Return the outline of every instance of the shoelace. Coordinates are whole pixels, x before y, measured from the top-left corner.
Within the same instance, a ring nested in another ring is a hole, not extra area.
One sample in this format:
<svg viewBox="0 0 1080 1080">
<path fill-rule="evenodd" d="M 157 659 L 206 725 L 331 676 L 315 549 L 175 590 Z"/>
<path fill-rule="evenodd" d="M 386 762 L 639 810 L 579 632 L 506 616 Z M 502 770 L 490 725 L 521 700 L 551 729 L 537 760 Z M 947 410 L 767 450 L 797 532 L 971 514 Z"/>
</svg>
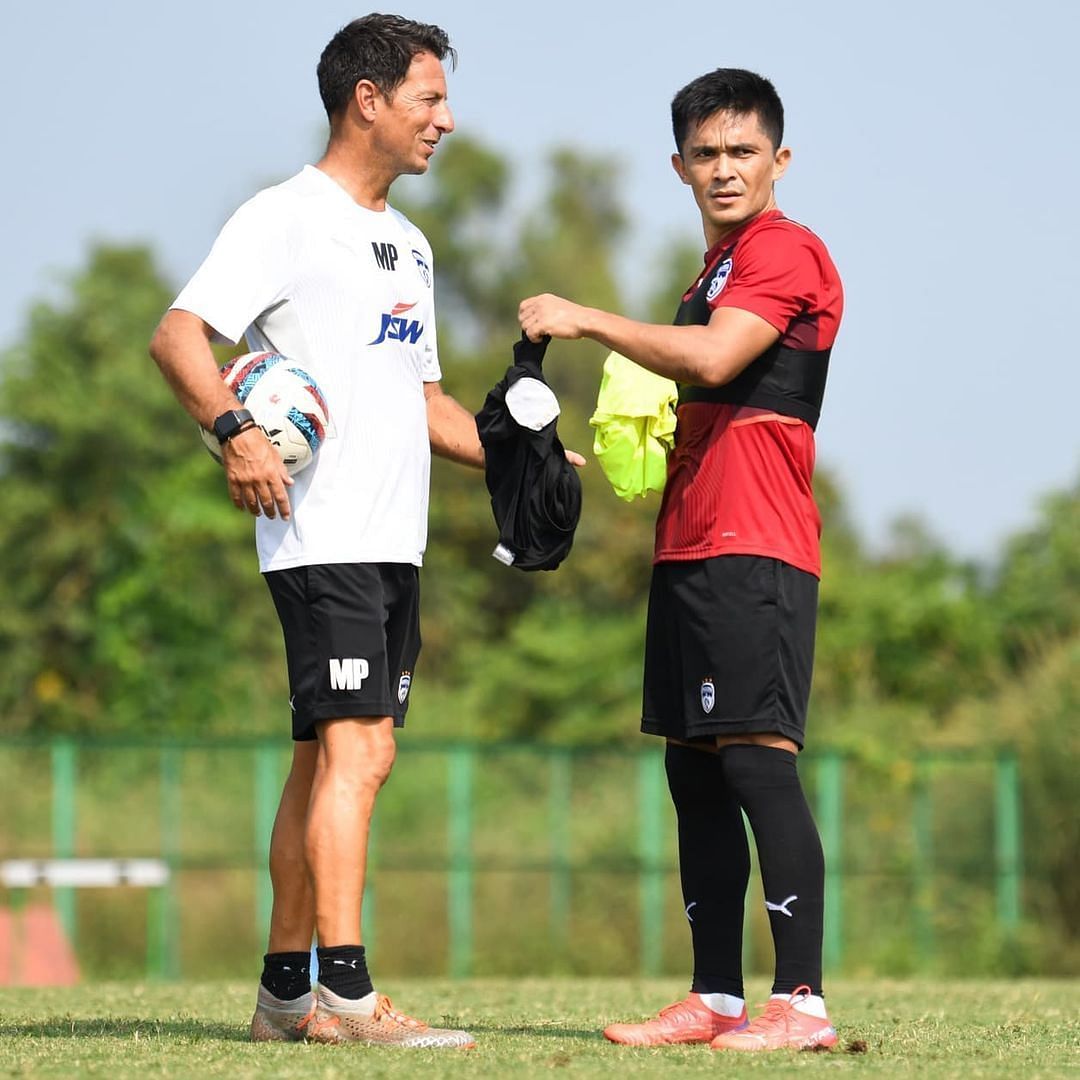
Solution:
<svg viewBox="0 0 1080 1080">
<path fill-rule="evenodd" d="M 317 998 L 313 998 L 313 1003 L 308 1011 L 294 1026 L 294 1030 L 303 1034 L 307 1028 L 314 1020 L 318 1004 Z"/>
<path fill-rule="evenodd" d="M 425 1023 L 395 1010 L 389 998 L 384 995 L 378 995 L 374 1013 L 374 1019 L 379 1020 L 385 1017 L 408 1027 L 420 1030 L 428 1027 Z"/>
<path fill-rule="evenodd" d="M 759 1005 L 764 1011 L 750 1023 L 744 1033 L 756 1034 L 762 1031 L 782 1030 L 786 1033 L 789 1028 L 794 1008 L 790 1001 L 776 999 L 772 999 L 767 1002 Z"/>
<path fill-rule="evenodd" d="M 661 1009 L 656 1018 L 650 1021 L 646 1021 L 646 1024 L 655 1024 L 662 1020 L 684 1021 L 691 1023 L 701 1021 L 701 1014 L 695 1009 L 690 1001 L 685 1000 L 676 1002 Z"/>
<path fill-rule="evenodd" d="M 324 1029 L 336 1027 L 340 1024 L 340 1018 L 336 1015 L 332 1015 L 322 1020 L 316 1020 L 315 1015 L 313 1010 L 309 1023 L 306 1028 L 306 1033 L 309 1038 Z"/>
<path fill-rule="evenodd" d="M 673 1004 L 667 1005 L 657 1013 L 657 1021 L 662 1016 L 672 1016 L 677 1014 L 686 1012 L 688 1014 L 685 1001 L 677 1001 Z"/>
</svg>

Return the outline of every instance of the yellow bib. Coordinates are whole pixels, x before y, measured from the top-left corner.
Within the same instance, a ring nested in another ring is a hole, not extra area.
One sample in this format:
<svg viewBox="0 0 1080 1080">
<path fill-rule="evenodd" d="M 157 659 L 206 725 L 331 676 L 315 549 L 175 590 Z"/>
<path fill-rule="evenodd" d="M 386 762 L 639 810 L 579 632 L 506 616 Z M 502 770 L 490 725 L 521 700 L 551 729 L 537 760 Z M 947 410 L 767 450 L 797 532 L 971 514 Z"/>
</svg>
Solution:
<svg viewBox="0 0 1080 1080">
<path fill-rule="evenodd" d="M 666 457 L 673 444 L 676 422 L 677 385 L 674 381 L 655 374 L 616 352 L 611 352 L 605 360 L 596 409 L 589 423 L 596 429 L 593 450 L 617 495 L 628 501 L 652 491 L 662 491 L 666 480 Z"/>
</svg>

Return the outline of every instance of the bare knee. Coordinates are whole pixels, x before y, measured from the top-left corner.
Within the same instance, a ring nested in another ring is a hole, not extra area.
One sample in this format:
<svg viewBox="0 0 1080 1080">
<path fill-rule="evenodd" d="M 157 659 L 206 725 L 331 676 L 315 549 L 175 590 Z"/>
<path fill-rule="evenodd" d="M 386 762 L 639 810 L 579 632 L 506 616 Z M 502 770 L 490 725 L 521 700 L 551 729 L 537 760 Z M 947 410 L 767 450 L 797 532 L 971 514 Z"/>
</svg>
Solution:
<svg viewBox="0 0 1080 1080">
<path fill-rule="evenodd" d="M 396 757 L 396 742 L 391 731 L 371 741 L 368 753 L 364 755 L 360 767 L 365 781 L 376 790 L 381 789 L 389 777 Z"/>
<path fill-rule="evenodd" d="M 320 732 L 320 771 L 333 776 L 336 783 L 356 788 L 374 794 L 383 786 L 390 775 L 396 755 L 396 745 L 391 718 L 370 719 L 362 718 L 328 722 Z"/>
</svg>

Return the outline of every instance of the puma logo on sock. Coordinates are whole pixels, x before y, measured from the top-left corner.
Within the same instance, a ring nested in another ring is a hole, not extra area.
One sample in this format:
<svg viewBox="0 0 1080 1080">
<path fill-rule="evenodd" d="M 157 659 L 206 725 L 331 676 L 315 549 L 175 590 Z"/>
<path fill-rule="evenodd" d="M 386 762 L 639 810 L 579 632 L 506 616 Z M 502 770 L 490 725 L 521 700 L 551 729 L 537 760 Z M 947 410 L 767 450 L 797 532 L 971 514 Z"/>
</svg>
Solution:
<svg viewBox="0 0 1080 1080">
<path fill-rule="evenodd" d="M 790 918 L 793 917 L 793 913 L 788 909 L 788 905 L 798 899 L 798 895 L 791 895 L 778 905 L 765 900 L 765 906 L 768 911 L 772 911 L 779 912 Z"/>
</svg>

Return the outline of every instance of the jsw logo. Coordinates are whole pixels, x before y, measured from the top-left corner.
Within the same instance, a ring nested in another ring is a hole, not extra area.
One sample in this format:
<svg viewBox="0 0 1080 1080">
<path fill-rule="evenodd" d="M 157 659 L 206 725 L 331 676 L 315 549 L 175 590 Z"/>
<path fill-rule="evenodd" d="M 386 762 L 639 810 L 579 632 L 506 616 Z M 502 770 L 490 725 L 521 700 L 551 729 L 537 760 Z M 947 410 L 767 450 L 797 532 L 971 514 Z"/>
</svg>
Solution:
<svg viewBox="0 0 1080 1080">
<path fill-rule="evenodd" d="M 368 344 L 375 345 L 387 340 L 407 342 L 415 344 L 423 332 L 424 327 L 422 323 L 417 320 L 407 320 L 401 316 L 412 309 L 416 304 L 409 304 L 397 303 L 390 313 L 382 313 L 381 318 L 381 325 L 378 337 Z"/>
<path fill-rule="evenodd" d="M 329 663 L 329 676 L 331 690 L 361 690 L 362 682 L 369 676 L 369 664 L 366 658 L 330 658 Z"/>
</svg>

